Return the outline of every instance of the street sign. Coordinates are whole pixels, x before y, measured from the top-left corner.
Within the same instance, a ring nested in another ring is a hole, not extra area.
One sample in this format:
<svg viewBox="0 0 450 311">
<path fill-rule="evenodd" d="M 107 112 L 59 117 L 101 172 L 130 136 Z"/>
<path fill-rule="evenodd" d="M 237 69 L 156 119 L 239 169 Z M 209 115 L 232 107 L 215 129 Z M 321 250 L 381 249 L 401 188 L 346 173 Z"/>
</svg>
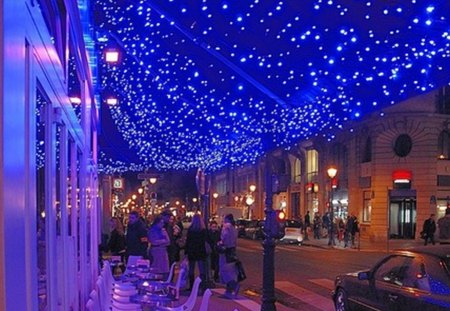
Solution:
<svg viewBox="0 0 450 311">
<path fill-rule="evenodd" d="M 123 190 L 124 188 L 124 179 L 122 178 L 114 178 L 113 181 L 113 189 L 119 190 Z"/>
</svg>

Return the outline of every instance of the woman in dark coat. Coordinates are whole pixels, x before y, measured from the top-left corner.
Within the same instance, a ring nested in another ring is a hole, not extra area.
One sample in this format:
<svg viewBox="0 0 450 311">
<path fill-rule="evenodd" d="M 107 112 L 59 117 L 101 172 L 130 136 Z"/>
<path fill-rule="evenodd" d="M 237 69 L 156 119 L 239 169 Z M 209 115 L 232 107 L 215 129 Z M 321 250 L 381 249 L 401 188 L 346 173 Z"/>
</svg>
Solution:
<svg viewBox="0 0 450 311">
<path fill-rule="evenodd" d="M 208 235 L 208 240 L 210 245 L 211 251 L 210 258 L 211 266 L 211 270 L 214 271 L 213 276 L 215 282 L 219 282 L 219 254 L 217 249 L 217 245 L 220 240 L 221 232 L 219 227 L 216 221 L 211 221 L 209 226 Z"/>
<path fill-rule="evenodd" d="M 195 214 L 192 219 L 192 222 L 187 232 L 185 250 L 185 254 L 187 255 L 189 262 L 189 274 L 190 288 L 192 288 L 194 282 L 195 274 L 195 264 L 197 263 L 201 279 L 206 281 L 207 265 L 207 253 L 205 245 L 208 240 L 208 233 L 203 220 L 200 214 Z"/>
<path fill-rule="evenodd" d="M 108 248 L 112 256 L 121 256 L 121 261 L 124 262 L 124 257 L 126 250 L 126 241 L 124 232 L 124 228 L 122 222 L 116 217 L 111 217 L 110 222 L 111 231 L 110 238 L 108 244 Z"/>
</svg>

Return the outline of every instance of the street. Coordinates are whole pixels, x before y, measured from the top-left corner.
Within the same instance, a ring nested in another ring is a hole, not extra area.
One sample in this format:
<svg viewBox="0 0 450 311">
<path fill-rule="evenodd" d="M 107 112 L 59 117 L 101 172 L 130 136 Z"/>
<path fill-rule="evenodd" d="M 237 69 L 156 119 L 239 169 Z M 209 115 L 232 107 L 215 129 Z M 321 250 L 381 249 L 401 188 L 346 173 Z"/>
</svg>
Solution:
<svg viewBox="0 0 450 311">
<path fill-rule="evenodd" d="M 277 245 L 275 252 L 275 290 L 277 302 L 293 310 L 320 310 L 325 311 L 334 309 L 330 294 L 334 284 L 334 279 L 337 274 L 362 270 L 372 266 L 376 262 L 385 255 L 385 253 L 360 251 L 353 249 L 326 249 L 308 246 L 286 245 Z M 238 255 L 245 267 L 247 278 L 241 285 L 241 295 L 261 304 L 263 270 L 263 249 L 261 240 L 238 239 Z"/>
</svg>

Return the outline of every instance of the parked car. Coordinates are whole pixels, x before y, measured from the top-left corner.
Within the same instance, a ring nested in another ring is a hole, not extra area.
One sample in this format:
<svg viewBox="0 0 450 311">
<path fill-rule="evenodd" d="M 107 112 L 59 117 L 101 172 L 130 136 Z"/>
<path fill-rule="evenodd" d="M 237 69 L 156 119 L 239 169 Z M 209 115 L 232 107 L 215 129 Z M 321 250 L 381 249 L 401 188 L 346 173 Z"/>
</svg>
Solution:
<svg viewBox="0 0 450 311">
<path fill-rule="evenodd" d="M 369 270 L 337 276 L 335 282 L 335 288 L 331 294 L 337 311 L 358 310 L 396 310 L 400 311 L 423 310 L 429 311 L 450 309 L 450 245 L 438 245 L 417 247 L 403 251 L 397 251 L 385 257 Z"/>
<path fill-rule="evenodd" d="M 235 221 L 235 226 L 238 232 L 238 237 L 244 237 L 245 235 L 245 228 L 249 225 L 250 221 L 251 220 L 247 219 L 240 218 Z"/>
<path fill-rule="evenodd" d="M 280 242 L 284 243 L 297 244 L 301 245 L 303 243 L 302 224 L 302 223 L 296 220 L 286 220 L 285 222 L 285 226 L 284 230 L 285 234 L 280 240 Z"/>
<path fill-rule="evenodd" d="M 264 220 L 253 220 L 249 222 L 248 226 L 244 229 L 244 233 L 245 237 L 255 240 L 258 239 L 263 239 L 264 237 Z"/>
</svg>

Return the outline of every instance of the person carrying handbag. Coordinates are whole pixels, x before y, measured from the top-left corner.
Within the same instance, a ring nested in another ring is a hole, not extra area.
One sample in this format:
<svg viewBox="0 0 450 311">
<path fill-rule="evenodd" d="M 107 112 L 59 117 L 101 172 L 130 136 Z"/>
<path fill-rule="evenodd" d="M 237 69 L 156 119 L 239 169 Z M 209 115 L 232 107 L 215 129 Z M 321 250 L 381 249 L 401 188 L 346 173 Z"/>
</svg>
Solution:
<svg viewBox="0 0 450 311">
<path fill-rule="evenodd" d="M 226 290 L 223 298 L 231 299 L 235 298 L 238 294 L 240 287 L 238 280 L 238 271 L 236 263 L 238 261 L 236 253 L 237 238 L 238 234 L 234 224 L 234 218 L 232 214 L 229 214 L 225 216 L 221 234 L 221 239 L 218 244 L 219 254 L 219 273 L 221 281 L 226 285 Z"/>
</svg>

